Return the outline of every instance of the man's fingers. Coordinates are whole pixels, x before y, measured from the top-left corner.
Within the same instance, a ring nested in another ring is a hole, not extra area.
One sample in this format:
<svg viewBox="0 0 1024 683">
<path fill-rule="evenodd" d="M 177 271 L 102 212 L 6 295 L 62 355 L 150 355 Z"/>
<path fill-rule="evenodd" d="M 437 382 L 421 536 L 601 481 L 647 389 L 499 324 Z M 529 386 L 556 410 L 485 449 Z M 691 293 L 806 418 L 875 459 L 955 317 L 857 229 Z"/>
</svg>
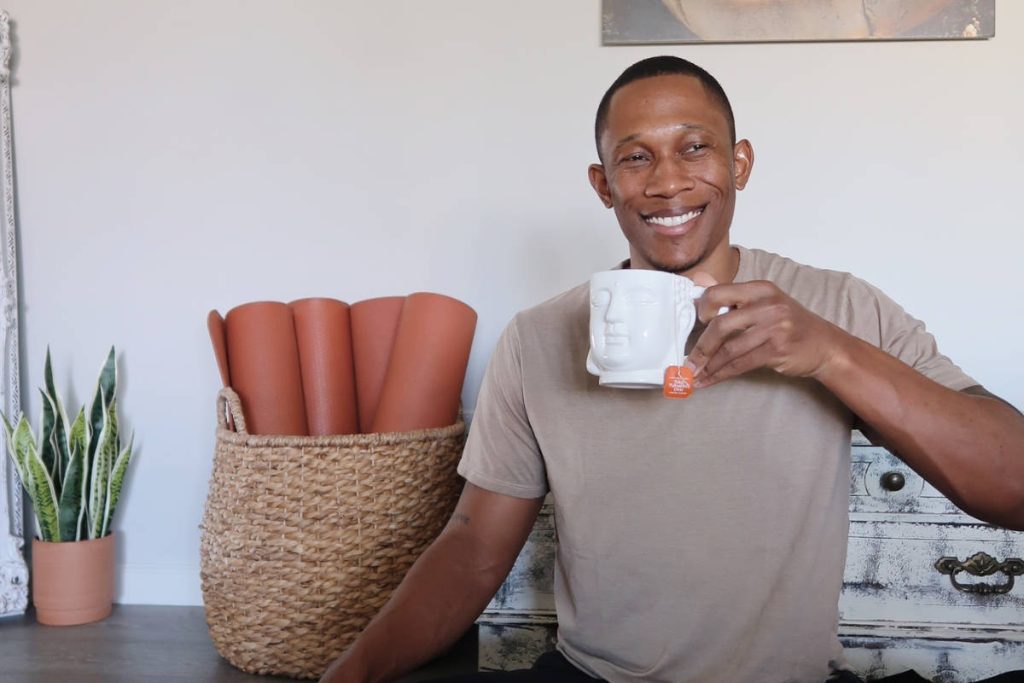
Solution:
<svg viewBox="0 0 1024 683">
<path fill-rule="evenodd" d="M 687 358 L 686 364 L 691 368 L 695 376 L 700 374 L 709 360 L 713 358 L 728 338 L 741 332 L 751 326 L 754 322 L 751 312 L 744 310 L 734 310 L 712 320 L 701 334 Z"/>
<path fill-rule="evenodd" d="M 777 295 L 779 291 L 775 285 L 766 281 L 755 281 L 751 282 L 716 285 L 707 291 L 696 301 L 697 313 L 700 320 L 707 323 L 719 315 L 723 306 L 729 309 L 741 309 L 754 303 Z"/>
<path fill-rule="evenodd" d="M 706 388 L 723 381 L 743 374 L 766 365 L 770 359 L 771 355 L 770 345 L 767 341 L 749 352 L 733 359 L 719 368 L 716 372 L 702 374 L 694 383 L 697 388 Z"/>
<path fill-rule="evenodd" d="M 770 337 L 770 331 L 764 326 L 755 325 L 733 335 L 725 340 L 714 354 L 709 357 L 703 369 L 703 376 L 713 376 L 724 368 L 740 358 L 749 354 L 766 343 Z"/>
</svg>

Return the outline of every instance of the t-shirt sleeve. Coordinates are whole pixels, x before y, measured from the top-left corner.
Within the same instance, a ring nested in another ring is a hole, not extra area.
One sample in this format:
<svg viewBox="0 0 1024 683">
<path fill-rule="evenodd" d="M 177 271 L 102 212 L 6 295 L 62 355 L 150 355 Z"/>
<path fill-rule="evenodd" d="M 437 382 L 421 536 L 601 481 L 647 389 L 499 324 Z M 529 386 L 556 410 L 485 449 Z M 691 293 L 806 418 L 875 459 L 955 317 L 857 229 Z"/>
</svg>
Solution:
<svg viewBox="0 0 1024 683">
<path fill-rule="evenodd" d="M 517 319 L 513 320 L 500 336 L 495 352 L 491 358 L 482 384 L 467 441 L 458 469 L 459 474 L 475 485 L 494 492 L 521 498 L 536 498 L 544 496 L 548 490 L 546 472 L 541 451 L 529 420 L 524 398 L 521 350 L 517 328 Z"/>
<path fill-rule="evenodd" d="M 875 302 L 878 343 L 879 347 L 938 383 L 957 391 L 979 384 L 976 380 L 968 375 L 944 355 L 939 352 L 935 338 L 927 331 L 924 323 L 910 315 L 900 306 L 880 290 L 866 283 L 861 282 Z"/>
</svg>

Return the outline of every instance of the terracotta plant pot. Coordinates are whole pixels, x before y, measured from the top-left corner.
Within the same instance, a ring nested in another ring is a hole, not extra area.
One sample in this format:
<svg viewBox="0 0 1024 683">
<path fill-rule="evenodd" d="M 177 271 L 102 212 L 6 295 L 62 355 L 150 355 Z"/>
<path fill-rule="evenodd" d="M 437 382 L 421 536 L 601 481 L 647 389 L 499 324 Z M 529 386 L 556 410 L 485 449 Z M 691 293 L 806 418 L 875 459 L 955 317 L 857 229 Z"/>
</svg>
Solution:
<svg viewBox="0 0 1024 683">
<path fill-rule="evenodd" d="M 73 542 L 44 542 L 34 539 L 32 543 L 32 571 L 31 578 L 32 598 L 38 621 L 43 624 L 57 626 L 83 624 L 100 620 L 108 616 L 112 609 L 114 589 L 115 543 L 112 534 L 99 539 Z"/>
<path fill-rule="evenodd" d="M 308 298 L 289 303 L 294 316 L 295 332 L 298 346 L 306 415 L 309 434 L 314 436 L 351 434 L 359 432 L 353 362 L 349 304 L 329 298 Z"/>
<path fill-rule="evenodd" d="M 457 299 L 433 293 L 416 293 L 407 297 L 403 307 L 398 331 L 371 432 L 397 432 L 444 427 L 452 424 L 457 420 L 460 398 L 476 324 L 477 316 L 473 309 Z"/>
<path fill-rule="evenodd" d="M 247 420 L 247 429 L 251 434 L 272 435 L 307 435 L 307 427 L 298 350 L 291 307 L 281 302 L 254 302 L 233 308 L 226 316 L 227 346 L 232 386 L 241 399 Z"/>
<path fill-rule="evenodd" d="M 405 297 L 394 296 L 370 299 L 354 303 L 350 309 L 360 432 L 367 433 L 371 431 L 397 333 Z"/>
</svg>

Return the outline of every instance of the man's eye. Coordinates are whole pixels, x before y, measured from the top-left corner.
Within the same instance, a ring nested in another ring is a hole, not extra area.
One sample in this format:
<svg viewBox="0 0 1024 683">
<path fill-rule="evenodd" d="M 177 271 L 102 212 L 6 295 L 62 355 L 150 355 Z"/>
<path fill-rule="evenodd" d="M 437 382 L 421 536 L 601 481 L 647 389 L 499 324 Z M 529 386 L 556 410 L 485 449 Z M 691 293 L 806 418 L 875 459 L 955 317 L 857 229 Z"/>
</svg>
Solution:
<svg viewBox="0 0 1024 683">
<path fill-rule="evenodd" d="M 642 163 L 646 162 L 648 158 L 646 154 L 640 153 L 634 153 L 625 156 L 622 158 L 620 163 L 631 164 Z"/>
<path fill-rule="evenodd" d="M 685 148 L 685 153 L 697 153 L 707 149 L 708 145 L 701 143 L 693 143 Z"/>
</svg>

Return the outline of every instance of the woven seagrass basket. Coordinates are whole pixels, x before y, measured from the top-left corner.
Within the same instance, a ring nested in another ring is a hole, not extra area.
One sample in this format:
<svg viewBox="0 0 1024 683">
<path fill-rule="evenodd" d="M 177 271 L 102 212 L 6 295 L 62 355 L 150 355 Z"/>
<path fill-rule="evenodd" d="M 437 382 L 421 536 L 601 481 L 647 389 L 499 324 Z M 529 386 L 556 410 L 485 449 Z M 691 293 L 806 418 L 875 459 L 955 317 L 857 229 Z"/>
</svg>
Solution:
<svg viewBox="0 0 1024 683">
<path fill-rule="evenodd" d="M 218 393 L 216 447 L 201 536 L 201 584 L 209 632 L 219 654 L 245 672 L 315 679 L 351 643 L 388 598 L 418 556 L 440 532 L 452 512 L 461 487 L 455 468 L 464 443 L 465 425 L 461 420 L 449 427 L 409 432 L 318 437 L 262 436 L 248 435 L 239 397 L 227 387 Z"/>
</svg>

